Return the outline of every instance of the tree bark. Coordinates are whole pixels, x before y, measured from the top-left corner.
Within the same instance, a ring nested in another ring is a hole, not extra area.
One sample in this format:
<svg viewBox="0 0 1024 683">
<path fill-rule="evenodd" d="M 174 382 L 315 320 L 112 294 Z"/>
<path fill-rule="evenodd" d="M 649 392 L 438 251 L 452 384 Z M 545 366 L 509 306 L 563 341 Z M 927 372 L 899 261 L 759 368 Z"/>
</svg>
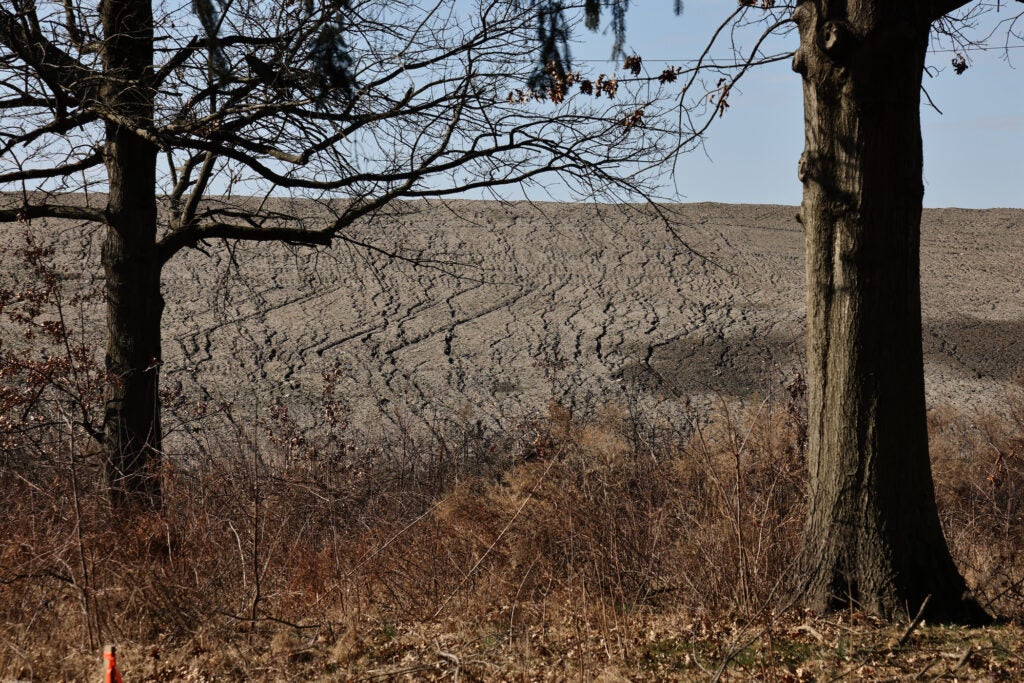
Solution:
<svg viewBox="0 0 1024 683">
<path fill-rule="evenodd" d="M 803 0 L 794 13 L 801 37 L 793 67 L 802 75 L 805 113 L 805 147 L 798 172 L 804 187 L 800 218 L 805 230 L 807 269 L 808 425 L 809 507 L 798 571 L 805 605 L 820 611 L 850 606 L 892 619 L 913 617 L 929 595 L 925 617 L 931 620 L 976 624 L 990 619 L 970 595 L 952 559 L 939 522 L 929 458 L 923 374 L 919 266 L 920 221 L 923 195 L 919 97 L 930 24 L 925 2 Z"/>
<path fill-rule="evenodd" d="M 115 507 L 135 506 L 154 510 L 162 505 L 159 472 L 162 440 L 158 391 L 161 352 L 160 326 L 163 303 L 160 291 L 160 265 L 156 245 L 156 147 L 137 132 L 151 128 L 153 116 L 153 95 L 146 82 L 153 63 L 153 21 L 150 0 L 102 0 L 101 10 L 105 39 L 103 48 L 104 76 L 100 104 L 118 118 L 106 123 L 104 158 L 108 174 L 109 192 L 106 214 L 106 236 L 103 248 L 107 311 L 107 333 L 106 362 L 108 378 L 104 393 L 104 447 L 111 498 Z"/>
</svg>

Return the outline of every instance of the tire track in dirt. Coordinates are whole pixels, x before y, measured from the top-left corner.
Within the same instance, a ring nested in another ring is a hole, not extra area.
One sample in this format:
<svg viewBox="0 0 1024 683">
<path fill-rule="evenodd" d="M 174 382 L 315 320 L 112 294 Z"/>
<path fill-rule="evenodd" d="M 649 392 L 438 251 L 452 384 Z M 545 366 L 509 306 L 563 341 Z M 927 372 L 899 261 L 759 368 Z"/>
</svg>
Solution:
<svg viewBox="0 0 1024 683">
<path fill-rule="evenodd" d="M 696 204 L 663 206 L 671 231 L 650 210 L 629 206 L 471 202 L 404 204 L 396 214 L 353 227 L 349 236 L 397 253 L 435 259 L 419 265 L 343 247 L 325 253 L 263 244 L 185 254 L 168 265 L 165 274 L 165 376 L 193 395 L 222 397 L 239 405 L 286 402 L 314 416 L 325 369 L 340 368 L 338 394 L 351 402 L 353 423 L 452 420 L 508 421 L 543 410 L 553 398 L 579 411 L 630 399 L 658 409 L 682 405 L 683 399 L 745 398 L 771 391 L 802 368 L 804 305 L 803 235 L 793 207 Z M 926 210 L 922 243 L 924 342 L 929 403 L 951 402 L 961 407 L 998 405 L 1010 377 L 1024 366 L 1024 266 L 1020 257 L 1024 210 Z M 69 269 L 93 268 L 72 281 L 75 287 L 98 281 L 97 234 L 36 222 L 32 229 L 56 244 Z M 97 341 L 103 324 L 96 305 L 85 316 Z M 3 244 L 14 244 L 15 231 L 5 231 Z"/>
</svg>

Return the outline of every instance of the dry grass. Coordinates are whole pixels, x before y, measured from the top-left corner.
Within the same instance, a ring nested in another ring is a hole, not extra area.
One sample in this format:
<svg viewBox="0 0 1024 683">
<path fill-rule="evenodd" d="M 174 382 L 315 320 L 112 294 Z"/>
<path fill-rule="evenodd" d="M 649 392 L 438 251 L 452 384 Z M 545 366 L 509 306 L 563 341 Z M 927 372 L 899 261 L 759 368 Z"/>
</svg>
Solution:
<svg viewBox="0 0 1024 683">
<path fill-rule="evenodd" d="M 1006 416 L 964 416 L 945 408 L 930 415 L 936 482 L 943 520 L 954 554 L 989 609 L 1010 620 L 1001 626 L 971 631 L 922 626 L 904 647 L 893 646 L 903 631 L 852 612 L 821 619 L 786 606 L 788 568 L 796 553 L 803 516 L 803 415 L 801 386 L 736 415 L 727 406 L 678 424 L 639 414 L 634 406 L 604 406 L 584 420 L 553 403 L 545 415 L 498 431 L 455 421 L 421 433 L 358 434 L 325 376 L 324 431 L 310 434 L 278 406 L 230 435 L 166 466 L 164 512 L 123 520 L 108 507 L 98 452 L 72 415 L 89 414 L 98 374 L 82 353 L 64 362 L 0 348 L 0 445 L 0 680 L 98 680 L 101 644 L 117 643 L 126 681 L 405 679 L 520 680 L 827 680 L 834 677 L 1007 680 L 1024 678 L 1019 621 L 1023 616 L 1024 390 L 1008 396 Z M 185 397 L 167 397 L 188 413 Z"/>
<path fill-rule="evenodd" d="M 1019 629 L 1010 624 L 981 631 L 924 629 L 906 650 L 891 647 L 899 632 L 854 613 L 821 620 L 785 607 L 787 567 L 797 550 L 803 501 L 799 411 L 788 400 L 733 417 L 723 409 L 709 421 L 670 426 L 611 408 L 583 423 L 555 404 L 546 416 L 501 433 L 449 426 L 419 440 L 401 432 L 368 445 L 355 436 L 338 453 L 243 433 L 213 458 L 166 470 L 167 510 L 124 523 L 107 507 L 97 455 L 64 434 L 51 434 L 46 446 L 7 451 L 0 478 L 0 678 L 86 680 L 97 672 L 100 644 L 119 643 L 121 668 L 133 681 L 380 677 L 494 679 L 542 677 L 617 680 L 705 679 L 719 673 L 734 679 L 810 680 L 849 670 L 862 678 L 946 674 L 967 678 L 1020 677 Z M 1021 550 L 1021 402 L 1013 404 L 1012 420 L 968 419 L 945 410 L 931 416 L 936 476 L 943 517 L 954 553 L 990 609 L 1012 619 L 1024 614 Z"/>
<path fill-rule="evenodd" d="M 1024 378 L 1020 378 L 1008 388 L 1004 415 L 981 414 L 964 415 L 947 408 L 935 411 L 930 420 L 931 443 L 936 491 L 944 526 L 953 554 L 970 585 L 974 586 L 984 605 L 997 614 L 1021 618 L 1024 614 Z"/>
</svg>

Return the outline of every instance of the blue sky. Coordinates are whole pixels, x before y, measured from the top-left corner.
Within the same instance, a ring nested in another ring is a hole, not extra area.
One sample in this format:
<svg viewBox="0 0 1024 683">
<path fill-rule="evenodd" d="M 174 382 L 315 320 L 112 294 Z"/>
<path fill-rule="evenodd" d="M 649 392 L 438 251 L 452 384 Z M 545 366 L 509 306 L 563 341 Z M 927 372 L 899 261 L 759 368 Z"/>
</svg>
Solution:
<svg viewBox="0 0 1024 683">
<path fill-rule="evenodd" d="M 958 77 L 949 66 L 953 53 L 935 52 L 930 63 L 941 71 L 925 81 L 926 89 L 942 114 L 927 106 L 921 109 L 925 158 L 925 206 L 975 208 L 1024 207 L 1024 47 L 1008 50 L 975 51 L 968 54 L 971 67 Z M 791 204 L 800 203 L 801 186 L 796 177 L 797 161 L 804 145 L 800 78 L 783 62 L 760 68 L 744 76 L 738 92 L 732 93 L 728 113 L 712 126 L 704 150 L 682 155 L 677 166 L 674 189 L 670 181 L 665 193 L 677 192 L 682 201 Z M 635 1 L 627 16 L 627 51 L 642 55 L 650 71 L 657 73 L 665 66 L 660 60 L 678 64 L 697 55 L 714 26 L 736 7 L 735 0 L 686 0 L 682 16 L 673 15 L 671 0 Z M 578 70 L 600 72 L 616 67 L 608 59 L 612 43 L 611 35 L 587 33 L 581 27 L 573 53 Z M 1005 2 L 1003 12 L 982 18 L 981 35 L 998 20 L 1021 13 L 1022 5 Z M 795 33 L 777 45 L 780 49 L 791 50 L 796 40 Z M 1001 47 L 1007 36 L 1004 30 L 990 44 Z"/>
</svg>

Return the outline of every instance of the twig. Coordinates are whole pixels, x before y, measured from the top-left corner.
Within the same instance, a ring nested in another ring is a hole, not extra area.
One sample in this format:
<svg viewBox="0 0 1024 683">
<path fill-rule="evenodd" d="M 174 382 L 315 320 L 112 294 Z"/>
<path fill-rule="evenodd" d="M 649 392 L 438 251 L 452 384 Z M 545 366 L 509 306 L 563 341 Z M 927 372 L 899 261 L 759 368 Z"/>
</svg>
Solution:
<svg viewBox="0 0 1024 683">
<path fill-rule="evenodd" d="M 810 635 L 816 639 L 820 644 L 824 644 L 825 640 L 824 636 L 816 629 L 809 624 L 805 623 L 797 628 L 798 631 L 802 631 Z"/>
<path fill-rule="evenodd" d="M 932 596 L 930 594 L 925 597 L 922 603 L 917 614 L 911 623 L 907 627 L 901 636 L 891 649 L 896 649 L 904 646 L 909 640 L 913 633 L 923 620 L 924 614 Z"/>
<path fill-rule="evenodd" d="M 913 681 L 922 680 L 927 672 L 931 670 L 938 662 L 938 659 L 935 659 L 930 662 L 923 668 L 914 676 Z"/>
<path fill-rule="evenodd" d="M 973 653 L 973 646 L 969 646 L 954 666 L 950 668 L 938 675 L 931 677 L 931 680 L 936 680 L 947 677 L 952 675 L 966 665 Z M 915 680 L 921 680 L 926 672 L 932 667 L 929 665 L 915 676 Z"/>
<path fill-rule="evenodd" d="M 387 679 L 393 680 L 400 676 L 416 673 L 435 668 L 431 665 L 415 665 L 390 671 L 383 671 L 370 673 L 357 679 L 353 679 L 355 683 L 366 681 L 371 681 Z"/>
<path fill-rule="evenodd" d="M 224 610 L 213 610 L 213 613 L 237 621 L 254 625 L 261 622 L 267 622 L 280 624 L 299 630 L 317 629 L 322 627 L 323 623 L 302 624 L 293 622 L 280 618 L 272 616 L 256 616 L 258 617 L 236 615 Z"/>
<path fill-rule="evenodd" d="M 438 640 L 435 637 L 434 644 L 438 657 L 451 663 L 454 667 L 453 682 L 458 683 L 461 664 L 459 657 L 452 653 L 445 652 L 441 650 Z"/>
</svg>

